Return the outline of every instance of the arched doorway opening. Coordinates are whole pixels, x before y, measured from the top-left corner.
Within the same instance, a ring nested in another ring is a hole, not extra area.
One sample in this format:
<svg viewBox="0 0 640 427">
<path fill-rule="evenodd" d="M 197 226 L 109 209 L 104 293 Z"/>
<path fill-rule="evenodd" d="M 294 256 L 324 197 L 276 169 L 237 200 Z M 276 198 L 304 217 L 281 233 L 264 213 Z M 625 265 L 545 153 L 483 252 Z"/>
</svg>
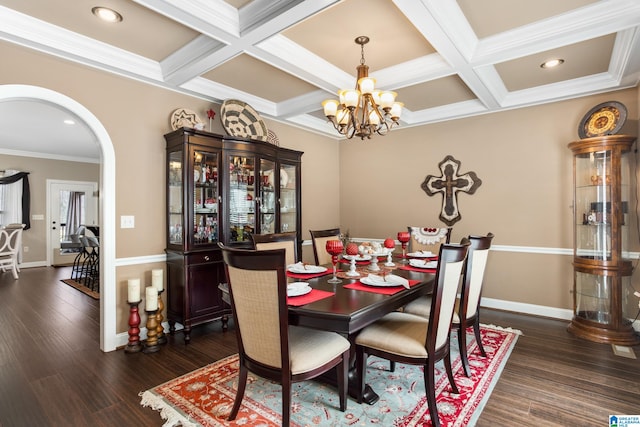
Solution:
<svg viewBox="0 0 640 427">
<path fill-rule="evenodd" d="M 95 135 L 100 147 L 101 158 L 99 200 L 101 239 L 100 262 L 102 267 L 100 271 L 100 280 L 103 285 L 101 289 L 100 308 L 100 347 L 103 352 L 116 350 L 116 298 L 115 275 L 115 154 L 112 142 L 105 128 L 96 117 L 89 110 L 79 103 L 63 94 L 41 87 L 26 85 L 0 85 L 0 102 L 16 100 L 31 100 L 51 103 L 66 109 L 82 120 Z"/>
</svg>

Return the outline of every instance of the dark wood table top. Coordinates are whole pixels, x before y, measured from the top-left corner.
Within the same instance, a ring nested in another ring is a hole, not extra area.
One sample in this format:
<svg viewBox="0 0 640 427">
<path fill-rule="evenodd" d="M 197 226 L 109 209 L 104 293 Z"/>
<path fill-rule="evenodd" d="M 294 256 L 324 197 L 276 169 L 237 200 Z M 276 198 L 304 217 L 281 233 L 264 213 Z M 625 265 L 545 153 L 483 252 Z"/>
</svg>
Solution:
<svg viewBox="0 0 640 427">
<path fill-rule="evenodd" d="M 434 274 L 395 269 L 392 273 L 410 280 L 417 280 L 421 282 L 408 289 L 404 289 L 392 295 L 386 295 L 365 291 L 346 289 L 342 286 L 357 282 L 357 279 L 342 279 L 342 283 L 336 284 L 326 283 L 333 275 L 328 275 L 306 280 L 312 288 L 328 291 L 335 292 L 335 295 L 301 306 L 289 306 L 289 318 L 290 324 L 337 332 L 349 336 L 388 313 L 396 310 L 422 295 L 431 294 L 435 276 Z"/>
</svg>

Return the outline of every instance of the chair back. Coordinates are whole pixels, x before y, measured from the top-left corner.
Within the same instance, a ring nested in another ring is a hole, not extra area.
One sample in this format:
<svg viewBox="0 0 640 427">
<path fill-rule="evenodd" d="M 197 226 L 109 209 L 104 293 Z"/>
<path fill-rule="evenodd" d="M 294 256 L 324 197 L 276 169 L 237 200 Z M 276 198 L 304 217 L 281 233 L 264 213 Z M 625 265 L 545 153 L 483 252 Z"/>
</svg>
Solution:
<svg viewBox="0 0 640 427">
<path fill-rule="evenodd" d="M 285 249 L 286 253 L 286 265 L 294 264 L 299 261 L 297 239 L 297 233 L 293 232 L 287 233 L 259 234 L 251 234 L 251 238 L 255 250 Z"/>
<path fill-rule="evenodd" d="M 20 247 L 22 227 L 16 228 L 12 228 L 7 227 L 0 229 L 0 256 L 5 257 L 10 256 L 16 258 Z"/>
<path fill-rule="evenodd" d="M 491 232 L 484 236 L 469 236 L 470 243 L 461 291 L 460 310 L 459 315 L 468 319 L 477 314 L 480 302 L 484 275 L 492 240 L 494 236 Z"/>
<path fill-rule="evenodd" d="M 225 265 L 231 303 L 237 334 L 239 352 L 245 357 L 264 366 L 280 369 L 289 367 L 288 334 L 288 309 L 286 301 L 286 292 L 287 284 L 285 264 L 285 249 L 259 250 L 232 249 L 220 244 Z"/>
<path fill-rule="evenodd" d="M 335 229 L 317 230 L 310 230 L 316 266 L 331 263 L 331 255 L 326 250 L 326 242 L 329 240 L 334 240 L 339 237 L 341 233 L 339 228 L 333 228 Z"/>
<path fill-rule="evenodd" d="M 408 252 L 426 251 L 430 251 L 436 255 L 439 251 L 441 245 L 450 242 L 452 228 L 443 228 L 415 227 L 409 226 L 408 230 L 410 234 L 410 239 L 408 245 Z"/>
<path fill-rule="evenodd" d="M 458 287 L 470 243 L 465 237 L 460 244 L 444 244 L 440 246 L 438 266 L 436 273 L 435 286 L 432 295 L 431 308 L 425 345 L 430 356 L 440 349 L 446 347 L 448 350 L 449 334 L 457 296 Z"/>
</svg>

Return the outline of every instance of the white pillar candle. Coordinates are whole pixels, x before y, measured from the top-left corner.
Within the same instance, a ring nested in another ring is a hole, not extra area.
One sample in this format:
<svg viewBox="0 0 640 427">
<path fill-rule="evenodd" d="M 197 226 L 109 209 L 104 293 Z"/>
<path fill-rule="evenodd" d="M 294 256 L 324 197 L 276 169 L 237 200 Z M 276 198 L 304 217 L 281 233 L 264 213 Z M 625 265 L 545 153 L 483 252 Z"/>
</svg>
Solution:
<svg viewBox="0 0 640 427">
<path fill-rule="evenodd" d="M 163 270 L 161 269 L 156 269 L 152 270 L 152 286 L 158 290 L 156 291 L 163 291 Z"/>
<path fill-rule="evenodd" d="M 158 292 L 156 288 L 152 286 L 148 286 L 150 287 L 146 287 L 146 300 L 145 305 L 146 303 L 145 310 L 148 311 L 154 311 L 158 309 Z"/>
<path fill-rule="evenodd" d="M 140 297 L 140 279 L 129 279 L 128 282 L 128 302 L 132 303 L 139 302 L 141 298 Z"/>
</svg>

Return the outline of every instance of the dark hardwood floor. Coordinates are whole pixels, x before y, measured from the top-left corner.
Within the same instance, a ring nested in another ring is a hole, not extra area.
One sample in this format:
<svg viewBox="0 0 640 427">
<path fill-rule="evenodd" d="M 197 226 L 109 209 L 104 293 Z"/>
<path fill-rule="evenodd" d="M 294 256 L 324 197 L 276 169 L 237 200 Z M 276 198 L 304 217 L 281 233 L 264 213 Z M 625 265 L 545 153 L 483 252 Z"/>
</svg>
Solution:
<svg viewBox="0 0 640 427">
<path fill-rule="evenodd" d="M 193 329 L 191 343 L 186 347 L 179 332 L 156 354 L 125 354 L 122 350 L 105 354 L 99 350 L 99 302 L 60 282 L 69 275 L 69 268 L 34 268 L 22 270 L 19 280 L 14 281 L 10 273 L 0 273 L 0 426 L 159 426 L 163 424 L 158 412 L 139 406 L 138 393 L 161 383 L 236 352 L 233 323 L 228 332 L 222 332 L 220 322 Z M 609 414 L 640 415 L 640 360 L 615 356 L 610 346 L 577 339 L 566 332 L 567 322 L 484 309 L 482 322 L 519 329 L 523 332 L 478 422 L 477 426 L 607 426 Z M 635 352 L 640 356 L 640 347 L 634 347 Z M 358 404 L 350 399 L 349 406 Z"/>
</svg>

